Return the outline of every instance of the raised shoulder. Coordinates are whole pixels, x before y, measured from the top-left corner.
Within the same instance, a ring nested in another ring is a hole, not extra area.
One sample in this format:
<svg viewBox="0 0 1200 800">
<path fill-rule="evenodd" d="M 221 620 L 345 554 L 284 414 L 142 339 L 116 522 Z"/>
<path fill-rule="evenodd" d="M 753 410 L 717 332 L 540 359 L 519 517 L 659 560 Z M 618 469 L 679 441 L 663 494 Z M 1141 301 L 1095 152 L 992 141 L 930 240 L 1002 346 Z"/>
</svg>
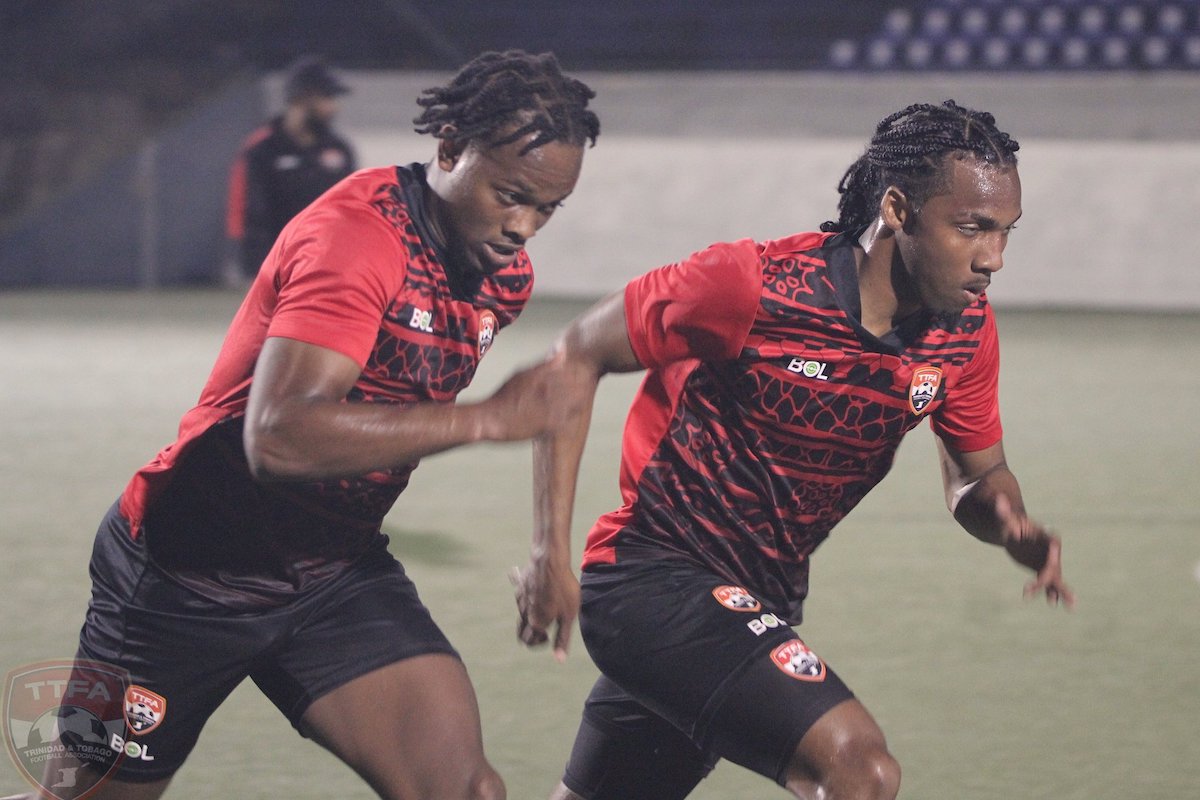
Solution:
<svg viewBox="0 0 1200 800">
<path fill-rule="evenodd" d="M 837 234 L 820 232 L 801 232 L 777 239 L 763 242 L 758 246 L 761 254 L 768 257 L 814 250 L 823 246 L 828 240 Z"/>
</svg>

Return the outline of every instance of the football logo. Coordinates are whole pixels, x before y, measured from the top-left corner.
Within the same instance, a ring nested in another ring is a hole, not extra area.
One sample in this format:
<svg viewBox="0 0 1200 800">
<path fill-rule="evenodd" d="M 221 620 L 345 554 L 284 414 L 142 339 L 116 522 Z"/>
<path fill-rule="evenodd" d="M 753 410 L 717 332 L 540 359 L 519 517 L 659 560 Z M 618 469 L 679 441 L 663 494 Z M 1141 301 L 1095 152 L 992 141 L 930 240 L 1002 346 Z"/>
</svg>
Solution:
<svg viewBox="0 0 1200 800">
<path fill-rule="evenodd" d="M 919 415 L 925 411 L 936 397 L 942 381 L 942 372 L 941 368 L 925 366 L 914 370 L 911 380 L 909 395 L 910 407 L 913 413 Z"/>
<path fill-rule="evenodd" d="M 761 610 L 762 606 L 746 589 L 740 586 L 722 585 L 713 589 L 712 593 L 715 599 L 727 608 L 735 611 L 754 612 Z"/>
<path fill-rule="evenodd" d="M 128 681 L 128 673 L 123 669 L 100 662 L 80 660 L 55 660 L 26 665 L 9 672 L 4 687 L 4 734 L 14 763 L 27 780 L 41 789 L 36 796 L 61 800 L 86 796 L 80 768 L 100 777 L 95 786 L 105 781 L 127 754 L 112 744 L 126 732 L 121 705 Z"/>
<path fill-rule="evenodd" d="M 141 735 L 148 733 L 159 725 L 165 717 L 166 699 L 162 696 L 137 685 L 130 685 L 126 691 L 124 701 L 124 717 L 130 729 L 134 734 Z"/>
<path fill-rule="evenodd" d="M 771 653 L 772 660 L 779 669 L 791 677 L 801 680 L 819 682 L 824 680 L 826 673 L 825 663 L 798 638 L 789 641 L 775 648 Z"/>
<path fill-rule="evenodd" d="M 497 326 L 497 319 L 495 314 L 490 310 L 484 310 L 479 314 L 478 351 L 478 357 L 482 358 L 493 342 Z"/>
</svg>

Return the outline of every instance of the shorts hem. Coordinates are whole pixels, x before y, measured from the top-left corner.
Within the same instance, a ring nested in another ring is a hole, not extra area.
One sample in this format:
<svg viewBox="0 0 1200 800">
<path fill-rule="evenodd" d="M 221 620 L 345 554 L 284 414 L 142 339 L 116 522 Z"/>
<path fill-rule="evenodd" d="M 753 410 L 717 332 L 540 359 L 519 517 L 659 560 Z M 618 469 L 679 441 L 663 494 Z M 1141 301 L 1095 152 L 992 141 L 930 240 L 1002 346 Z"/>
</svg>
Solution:
<svg viewBox="0 0 1200 800">
<path fill-rule="evenodd" d="M 590 794 L 578 788 L 576 788 L 579 784 L 572 779 L 570 777 L 565 771 L 560 781 L 568 790 L 583 800 L 591 800 Z"/>
<path fill-rule="evenodd" d="M 774 636 L 762 638 L 743 660 L 729 671 L 712 692 L 696 716 L 695 722 L 692 728 L 692 738 L 706 751 L 710 751 L 712 744 L 711 728 L 713 719 L 725 702 L 731 690 L 731 686 L 741 675 L 743 669 L 765 653 L 769 652 L 781 642 L 797 637 L 793 629 L 785 628 L 776 631 Z M 796 742 L 804 735 L 802 731 Z"/>
<path fill-rule="evenodd" d="M 809 725 L 796 731 L 789 741 L 788 747 L 777 768 L 774 780 L 781 787 L 786 788 L 789 768 L 791 760 L 804 736 L 812 729 L 823 716 L 836 707 L 849 700 L 855 699 L 852 693 L 850 695 L 836 701 L 827 708 Z"/>
<path fill-rule="evenodd" d="M 430 643 L 429 645 L 410 649 L 402 652 L 382 654 L 378 657 L 356 664 L 355 669 L 339 674 L 329 684 L 304 695 L 289 710 L 280 709 L 292 725 L 304 738 L 308 738 L 301 724 L 303 716 L 313 703 L 330 693 L 367 674 L 395 663 L 430 654 L 447 654 L 461 661 L 461 656 L 452 646 Z"/>
<path fill-rule="evenodd" d="M 112 773 L 102 780 L 100 784 L 108 783 L 113 781 L 127 783 L 145 784 L 172 778 L 183 765 L 179 764 L 165 769 L 142 770 L 127 773 L 123 772 L 119 766 Z"/>
</svg>

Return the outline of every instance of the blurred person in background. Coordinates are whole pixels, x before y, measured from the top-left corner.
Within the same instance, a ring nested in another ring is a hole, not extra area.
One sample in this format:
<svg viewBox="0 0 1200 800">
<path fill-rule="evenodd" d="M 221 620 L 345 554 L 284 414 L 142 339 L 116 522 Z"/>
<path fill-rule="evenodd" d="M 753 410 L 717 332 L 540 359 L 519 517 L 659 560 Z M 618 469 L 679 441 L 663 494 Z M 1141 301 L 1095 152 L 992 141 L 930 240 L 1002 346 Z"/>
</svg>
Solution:
<svg viewBox="0 0 1200 800">
<path fill-rule="evenodd" d="M 423 91 L 415 129 L 437 140 L 430 162 L 357 171 L 296 216 L 276 240 L 232 323 L 197 405 L 182 417 L 177 438 L 136 474 L 97 531 L 91 567 L 93 590 L 75 664 L 96 661 L 128 671 L 132 696 L 149 705 L 126 729 L 126 757 L 107 773 L 54 760 L 47 763 L 47 782 L 68 771 L 78 786 L 57 796 L 139 799 L 160 797 L 195 744 L 207 719 L 237 685 L 249 676 L 299 732 L 327 748 L 355 770 L 382 798 L 497 799 L 505 797 L 504 782 L 484 757 L 477 701 L 465 668 L 389 548 L 380 526 L 422 457 L 468 443 L 530 439 L 579 412 L 566 392 L 549 393 L 560 362 L 550 360 L 517 373 L 486 400 L 455 404 L 500 331 L 518 317 L 532 290 L 532 267 L 525 247 L 575 188 L 585 149 L 600 133 L 589 86 L 562 73 L 553 54 L 485 53 L 467 64 L 447 85 Z M 260 796 L 251 772 L 241 796 Z"/>
<path fill-rule="evenodd" d="M 887 474 L 903 436 L 927 418 L 937 438 L 947 505 L 961 526 L 1035 574 L 1024 590 L 1070 606 L 1074 597 L 1062 579 L 1059 538 L 1026 515 L 1019 484 L 1005 461 L 997 393 L 999 366 L 997 331 L 986 291 L 1022 210 L 1015 140 L 996 127 L 993 115 L 947 103 L 912 105 L 882 120 L 865 152 L 840 181 L 839 219 L 777 241 L 721 243 L 634 280 L 570 325 L 557 346 L 564 391 L 592 393 L 605 372 L 648 370 L 625 425 L 620 476 L 623 507 L 599 518 L 588 536 L 583 561 L 581 628 L 589 653 L 602 672 L 585 704 L 575 744 L 554 800 L 676 800 L 687 796 L 721 758 L 738 763 L 806 799 L 889 800 L 897 795 L 901 772 L 876 721 L 827 663 L 795 635 L 808 589 L 811 555 L 841 519 Z M 588 420 L 587 405 L 574 427 L 534 442 L 535 534 L 531 564 L 515 575 L 522 641 L 564 652 L 580 592 L 569 561 L 571 509 Z"/>
<path fill-rule="evenodd" d="M 230 173 L 226 228 L 233 247 L 233 282 L 242 282 L 255 276 L 272 245 L 287 222 L 333 185 L 356 170 L 356 158 L 350 144 L 333 130 L 333 122 L 339 110 L 340 98 L 351 90 L 320 57 L 302 57 L 290 67 L 285 87 L 286 109 L 248 137 Z"/>
</svg>

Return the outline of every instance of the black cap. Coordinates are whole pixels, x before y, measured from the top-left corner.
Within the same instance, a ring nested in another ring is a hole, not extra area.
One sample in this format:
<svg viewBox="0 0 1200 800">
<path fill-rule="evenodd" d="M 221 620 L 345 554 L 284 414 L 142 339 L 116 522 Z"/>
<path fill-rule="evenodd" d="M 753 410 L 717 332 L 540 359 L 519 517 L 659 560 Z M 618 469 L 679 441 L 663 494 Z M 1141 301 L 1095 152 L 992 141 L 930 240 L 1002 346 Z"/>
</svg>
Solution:
<svg viewBox="0 0 1200 800">
<path fill-rule="evenodd" d="M 315 57 L 306 57 L 298 60 L 290 67 L 286 87 L 286 96 L 289 102 L 305 95 L 313 95 L 331 97 L 349 93 L 350 89 L 334 74 L 323 59 Z"/>
</svg>

